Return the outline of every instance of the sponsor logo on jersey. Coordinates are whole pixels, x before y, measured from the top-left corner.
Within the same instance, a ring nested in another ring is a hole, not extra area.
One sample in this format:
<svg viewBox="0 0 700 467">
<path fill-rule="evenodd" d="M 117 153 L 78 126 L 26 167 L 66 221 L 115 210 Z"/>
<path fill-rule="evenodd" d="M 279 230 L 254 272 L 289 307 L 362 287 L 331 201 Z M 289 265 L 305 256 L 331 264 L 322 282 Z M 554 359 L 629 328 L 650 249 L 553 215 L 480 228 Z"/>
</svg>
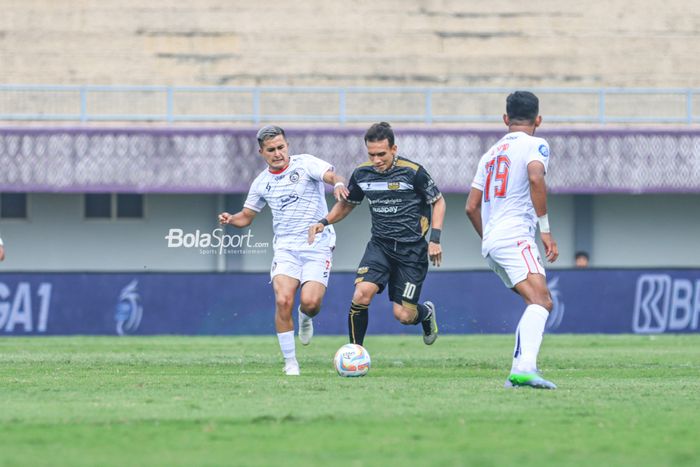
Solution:
<svg viewBox="0 0 700 467">
<path fill-rule="evenodd" d="M 299 200 L 299 196 L 295 193 L 293 193 L 293 194 L 285 196 L 280 199 L 280 209 L 282 210 Z"/>
<path fill-rule="evenodd" d="M 543 144 L 541 145 L 540 145 L 538 149 L 540 153 L 543 157 L 548 157 L 549 155 L 549 150 L 547 146 Z"/>
<path fill-rule="evenodd" d="M 372 200 L 371 198 L 367 198 L 370 205 L 381 204 L 399 204 L 403 201 L 399 198 L 395 198 L 383 199 Z"/>
<path fill-rule="evenodd" d="M 388 213 L 393 214 L 397 213 L 399 207 L 395 206 L 382 206 L 380 207 L 372 207 L 372 211 L 376 213 Z"/>
<path fill-rule="evenodd" d="M 674 332 L 692 330 L 697 330 L 700 319 L 700 280 L 693 282 L 689 279 L 681 278 L 673 279 L 669 274 L 643 274 L 638 277 L 636 287 L 632 325 L 634 333 L 660 333 L 668 331 Z"/>
</svg>

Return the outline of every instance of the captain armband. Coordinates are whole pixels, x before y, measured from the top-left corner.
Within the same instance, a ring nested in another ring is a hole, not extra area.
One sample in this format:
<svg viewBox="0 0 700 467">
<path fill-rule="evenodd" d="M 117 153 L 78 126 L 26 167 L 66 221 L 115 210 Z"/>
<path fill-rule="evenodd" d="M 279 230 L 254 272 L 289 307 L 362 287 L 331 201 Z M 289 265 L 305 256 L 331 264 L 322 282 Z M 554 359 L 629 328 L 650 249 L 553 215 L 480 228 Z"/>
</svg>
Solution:
<svg viewBox="0 0 700 467">
<path fill-rule="evenodd" d="M 547 213 L 542 216 L 538 217 L 538 221 L 541 233 L 550 233 L 550 227 Z"/>
</svg>

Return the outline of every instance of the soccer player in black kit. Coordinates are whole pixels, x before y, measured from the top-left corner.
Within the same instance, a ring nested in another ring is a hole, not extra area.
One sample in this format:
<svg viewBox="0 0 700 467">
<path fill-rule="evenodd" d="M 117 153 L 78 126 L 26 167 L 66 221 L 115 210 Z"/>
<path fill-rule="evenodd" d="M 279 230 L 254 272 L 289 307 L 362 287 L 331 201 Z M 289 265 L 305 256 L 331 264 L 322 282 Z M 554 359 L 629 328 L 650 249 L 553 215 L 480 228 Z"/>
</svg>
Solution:
<svg viewBox="0 0 700 467">
<path fill-rule="evenodd" d="M 347 199 L 336 203 L 327 216 L 309 228 L 309 243 L 327 225 L 339 222 L 367 197 L 370 207 L 372 223 L 372 235 L 358 269 L 348 322 L 350 342 L 362 345 L 368 326 L 368 309 L 373 297 L 387 286 L 395 318 L 405 325 L 422 323 L 424 344 L 431 345 L 436 340 L 438 332 L 435 306 L 430 302 L 419 303 L 420 292 L 429 266 L 429 258 L 435 266 L 439 266 L 442 258 L 440 238 L 446 207 L 442 194 L 427 171 L 420 165 L 398 155 L 393 130 L 387 122 L 371 125 L 364 138 L 370 160 L 355 169 L 349 182 Z M 424 239 L 430 227 L 432 228 L 429 243 Z"/>
</svg>

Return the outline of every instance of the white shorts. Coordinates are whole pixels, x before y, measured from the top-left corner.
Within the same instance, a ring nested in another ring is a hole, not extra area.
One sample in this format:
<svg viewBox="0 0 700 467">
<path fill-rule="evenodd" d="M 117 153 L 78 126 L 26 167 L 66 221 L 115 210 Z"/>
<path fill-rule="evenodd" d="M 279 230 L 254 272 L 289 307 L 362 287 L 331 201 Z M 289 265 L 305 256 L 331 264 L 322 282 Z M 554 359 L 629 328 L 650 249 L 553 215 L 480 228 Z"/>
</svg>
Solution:
<svg viewBox="0 0 700 467">
<path fill-rule="evenodd" d="M 324 248 L 313 250 L 276 250 L 274 256 L 271 268 L 270 275 L 271 279 L 280 274 L 292 277 L 298 280 L 303 284 L 308 281 L 315 281 L 327 286 L 329 276 L 332 263 L 332 252 L 330 248 Z"/>
<path fill-rule="evenodd" d="M 508 288 L 513 288 L 517 283 L 524 281 L 529 273 L 546 275 L 536 241 L 531 237 L 522 237 L 518 239 L 500 242 L 490 250 L 486 258 L 490 268 L 497 274 Z"/>
</svg>

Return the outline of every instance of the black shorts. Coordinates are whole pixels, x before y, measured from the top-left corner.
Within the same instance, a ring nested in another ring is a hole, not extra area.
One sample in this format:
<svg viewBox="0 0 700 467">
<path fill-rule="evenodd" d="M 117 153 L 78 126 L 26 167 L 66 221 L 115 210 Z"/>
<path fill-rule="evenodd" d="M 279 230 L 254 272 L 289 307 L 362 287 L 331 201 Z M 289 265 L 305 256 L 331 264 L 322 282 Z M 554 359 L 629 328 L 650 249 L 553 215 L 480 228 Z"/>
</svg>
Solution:
<svg viewBox="0 0 700 467">
<path fill-rule="evenodd" d="M 355 283 L 364 282 L 370 282 L 378 285 L 380 294 L 388 284 L 389 288 L 389 299 L 395 303 L 416 305 L 419 301 L 422 285 L 426 277 L 429 265 L 428 256 L 428 243 L 424 240 L 411 243 L 401 243 L 389 240 L 372 237 L 368 243 L 363 257 L 358 268 Z"/>
</svg>

